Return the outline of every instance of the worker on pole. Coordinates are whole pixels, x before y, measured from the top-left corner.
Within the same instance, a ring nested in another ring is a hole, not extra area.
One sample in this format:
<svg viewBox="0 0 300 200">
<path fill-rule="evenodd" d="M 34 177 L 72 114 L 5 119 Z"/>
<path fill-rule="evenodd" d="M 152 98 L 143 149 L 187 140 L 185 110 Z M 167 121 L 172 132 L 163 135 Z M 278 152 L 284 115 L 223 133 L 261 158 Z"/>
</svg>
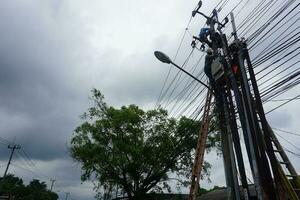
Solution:
<svg viewBox="0 0 300 200">
<path fill-rule="evenodd" d="M 213 51 L 211 48 L 208 48 L 207 51 L 207 55 L 205 57 L 204 71 L 209 80 L 211 85 L 214 85 L 214 80 L 212 75 L 211 66 L 214 58 Z"/>
</svg>

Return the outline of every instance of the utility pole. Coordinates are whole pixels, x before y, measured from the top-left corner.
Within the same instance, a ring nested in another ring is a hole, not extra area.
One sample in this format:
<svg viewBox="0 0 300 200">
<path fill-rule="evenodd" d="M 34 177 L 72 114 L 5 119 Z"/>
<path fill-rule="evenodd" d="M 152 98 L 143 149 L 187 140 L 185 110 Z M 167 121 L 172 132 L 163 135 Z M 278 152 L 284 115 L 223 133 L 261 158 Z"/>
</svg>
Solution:
<svg viewBox="0 0 300 200">
<path fill-rule="evenodd" d="M 271 200 L 282 200 L 287 199 L 296 200 L 300 200 L 300 179 L 268 123 L 264 110 L 254 71 L 248 51 L 247 44 L 245 39 L 238 39 L 233 13 L 230 13 L 232 25 L 234 41 L 229 45 L 226 35 L 222 31 L 229 20 L 226 16 L 223 24 L 219 21 L 217 10 L 214 9 L 211 17 L 207 16 L 199 10 L 202 4 L 200 0 L 197 7 L 192 13 L 192 17 L 199 14 L 205 17 L 209 28 L 202 28 L 198 37 L 194 36 L 194 40 L 191 45 L 195 49 L 197 39 L 201 42 L 204 50 L 206 43 L 211 49 L 205 59 L 205 67 L 204 71 L 210 79 L 211 87 L 210 91 L 214 95 L 216 108 L 217 117 L 220 125 L 221 138 L 228 198 L 234 200 L 244 199 Z M 201 172 L 201 162 L 205 148 L 197 149 L 205 145 L 205 134 L 200 134 L 196 150 L 196 156 L 192 172 L 192 182 L 190 190 L 189 200 L 196 199 L 199 182 L 196 178 Z M 245 169 L 237 124 L 240 122 L 241 126 L 241 131 L 244 137 L 245 145 L 254 182 L 255 190 L 255 194 L 250 194 Z M 165 63 L 172 64 L 189 75 L 196 80 L 194 76 L 183 70 L 169 59 L 169 57 L 160 52 L 154 54 L 159 60 Z M 242 188 L 239 186 L 238 175 L 240 175 Z M 205 71 L 206 67 L 210 67 L 211 71 Z"/>
<path fill-rule="evenodd" d="M 18 145 L 12 144 L 14 145 L 8 145 L 8 148 L 11 149 L 11 152 L 9 160 L 5 171 L 3 177 L 3 179 L 6 177 L 8 169 L 11 163 L 12 158 L 15 150 L 18 149 L 22 148 L 20 147 L 22 146 Z"/>
<path fill-rule="evenodd" d="M 226 102 L 228 98 L 225 94 L 226 89 L 223 85 L 223 88 L 219 92 L 221 93 L 216 95 L 216 99 L 219 108 L 218 108 L 221 113 L 219 117 L 221 123 L 223 127 L 222 129 L 221 139 L 223 147 L 223 159 L 224 159 L 226 182 L 228 186 L 229 191 L 228 192 L 231 199 L 240 199 L 240 191 L 235 160 L 233 147 L 232 140 L 232 132 L 229 122 L 228 124 L 229 114 L 227 104 Z M 220 24 L 218 17 L 218 12 L 214 9 L 212 13 L 213 16 L 208 20 L 210 23 L 210 29 L 213 35 L 219 32 L 223 48 L 221 48 L 226 61 L 227 61 L 228 57 L 228 44 L 222 38 L 224 37 L 221 30 L 225 25 L 228 21 L 227 17 L 223 20 L 225 20 L 224 24 Z M 220 55 L 218 51 L 219 47 L 216 41 L 213 38 L 212 43 L 212 48 L 214 52 L 214 55 Z M 215 29 L 215 25 L 217 25 L 217 30 Z"/>
<path fill-rule="evenodd" d="M 54 179 L 49 180 L 51 181 L 51 185 L 50 189 L 51 193 L 53 188 L 54 182 L 57 180 Z"/>
<path fill-rule="evenodd" d="M 242 113 L 245 112 L 246 108 L 245 107 L 245 103 L 243 102 L 243 98 L 237 98 L 236 102 L 242 105 L 238 106 L 242 110 L 239 114 L 241 119 L 242 127 L 243 128 L 245 144 L 248 155 L 249 160 L 251 169 L 253 176 L 254 184 L 256 188 L 258 199 L 263 199 L 263 194 L 261 186 L 260 179 L 258 161 L 257 154 L 255 154 L 255 141 L 253 141 L 251 133 L 250 126 L 248 120 L 248 118 L 245 114 L 242 118 Z M 234 41 L 239 41 L 238 39 L 236 26 L 234 16 L 234 15 L 231 11 L 230 15 L 232 27 L 232 36 L 234 37 Z M 242 97 L 242 95 L 240 92 L 240 97 Z M 238 94 L 235 95 L 238 96 Z"/>
<path fill-rule="evenodd" d="M 68 192 L 66 192 L 65 200 L 68 200 L 68 196 L 71 194 Z"/>
</svg>

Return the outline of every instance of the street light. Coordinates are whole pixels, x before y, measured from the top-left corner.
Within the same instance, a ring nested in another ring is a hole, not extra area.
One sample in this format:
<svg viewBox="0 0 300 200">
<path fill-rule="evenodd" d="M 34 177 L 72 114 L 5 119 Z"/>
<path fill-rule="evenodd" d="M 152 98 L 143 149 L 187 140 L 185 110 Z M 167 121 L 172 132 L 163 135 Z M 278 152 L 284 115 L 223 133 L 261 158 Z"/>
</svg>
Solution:
<svg viewBox="0 0 300 200">
<path fill-rule="evenodd" d="M 212 89 L 207 85 L 201 81 L 196 77 L 185 70 L 172 61 L 169 56 L 168 56 L 162 52 L 158 51 L 155 51 L 154 54 L 156 58 L 160 61 L 164 63 L 171 64 L 178 68 L 178 69 L 182 71 L 188 75 L 201 84 L 210 90 Z"/>
</svg>

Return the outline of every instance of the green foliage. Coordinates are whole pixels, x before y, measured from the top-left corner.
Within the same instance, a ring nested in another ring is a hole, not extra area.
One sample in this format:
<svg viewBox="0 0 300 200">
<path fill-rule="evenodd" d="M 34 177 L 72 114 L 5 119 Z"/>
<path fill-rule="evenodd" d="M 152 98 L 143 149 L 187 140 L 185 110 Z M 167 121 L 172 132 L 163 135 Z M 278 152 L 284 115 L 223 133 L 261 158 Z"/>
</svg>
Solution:
<svg viewBox="0 0 300 200">
<path fill-rule="evenodd" d="M 204 188 L 199 187 L 199 192 L 198 193 L 200 196 L 209 192 L 209 190 L 207 190 Z"/>
<path fill-rule="evenodd" d="M 208 190 L 204 188 L 199 187 L 199 192 L 198 193 L 200 196 L 205 194 L 216 190 L 225 189 L 226 187 L 215 186 L 211 189 L 208 189 Z"/>
<path fill-rule="evenodd" d="M 56 200 L 58 199 L 58 195 L 56 193 L 52 192 L 47 189 L 47 185 L 45 183 L 35 179 L 30 182 L 27 186 L 25 186 L 22 179 L 14 176 L 15 175 L 8 174 L 3 181 L 3 178 L 0 179 L 0 184 L 2 189 L 0 194 L 9 194 L 15 197 L 14 199 L 17 200 Z"/>
<path fill-rule="evenodd" d="M 226 189 L 226 187 L 222 186 L 215 186 L 210 190 L 208 191 L 213 191 L 222 189 Z"/>
<path fill-rule="evenodd" d="M 147 111 L 144 111 L 135 105 L 124 106 L 119 109 L 107 106 L 100 91 L 93 89 L 91 99 L 94 104 L 88 111 L 82 115 L 83 123 L 75 129 L 70 148 L 72 157 L 82 165 L 82 181 L 91 180 L 98 183 L 97 186 L 98 191 L 104 191 L 102 199 L 110 199 L 112 194 L 120 191 L 125 192 L 130 199 L 142 199 L 143 195 L 152 191 L 160 191 L 164 188 L 169 189 L 168 181 L 171 175 L 175 173 L 180 177 L 179 181 L 190 177 L 194 150 L 196 146 L 200 127 L 200 123 L 184 117 L 178 120 L 168 117 L 167 111 L 161 108 Z M 203 172 L 205 177 L 209 175 L 210 163 L 205 163 Z M 211 147 L 215 144 L 211 143 Z"/>
<path fill-rule="evenodd" d="M 207 143 L 206 150 L 208 153 L 212 150 L 216 150 L 216 151 L 219 156 L 222 155 L 221 138 L 220 132 L 220 128 L 219 121 L 218 121 L 216 116 L 213 116 L 211 120 L 210 121 L 209 134 L 207 139 Z M 215 109 L 213 113 L 214 115 L 215 113 Z"/>
</svg>

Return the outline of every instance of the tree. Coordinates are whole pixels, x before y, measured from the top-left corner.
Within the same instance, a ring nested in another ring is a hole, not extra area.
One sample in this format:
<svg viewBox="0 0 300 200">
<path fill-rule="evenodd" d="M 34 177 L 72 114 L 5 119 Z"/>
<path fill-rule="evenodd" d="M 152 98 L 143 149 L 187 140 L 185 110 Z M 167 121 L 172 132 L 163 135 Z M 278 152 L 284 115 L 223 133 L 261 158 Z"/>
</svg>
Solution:
<svg viewBox="0 0 300 200">
<path fill-rule="evenodd" d="M 15 194 L 24 194 L 25 188 L 25 186 L 22 179 L 14 176 L 15 175 L 9 174 L 5 177 L 4 181 L 2 177 L 0 180 L 0 189 L 1 187 L 0 195 L 2 194 L 9 193 L 17 195 Z"/>
<path fill-rule="evenodd" d="M 27 186 L 25 186 L 22 179 L 14 176 L 15 175 L 10 174 L 5 177 L 5 179 L 1 178 L 0 180 L 1 186 L 2 184 L 2 189 L 0 194 L 8 194 L 13 195 L 15 200 L 56 200 L 58 199 L 58 195 L 56 193 L 52 192 L 47 189 L 47 185 L 45 183 L 35 179 L 30 182 Z"/>
<path fill-rule="evenodd" d="M 33 179 L 28 185 L 26 188 L 28 193 L 28 194 L 21 199 L 26 200 L 56 200 L 58 199 L 58 195 L 57 194 L 52 192 L 47 189 L 47 184 L 46 186 L 45 182 L 40 182 L 39 180 L 35 179 Z"/>
<path fill-rule="evenodd" d="M 113 193 L 117 193 L 121 191 L 126 193 L 129 199 L 142 199 L 147 192 L 156 191 L 160 191 L 164 188 L 169 188 L 168 181 L 175 172 L 179 178 L 177 180 L 182 183 L 189 177 L 194 156 L 193 155 L 196 145 L 200 126 L 199 122 L 183 117 L 178 120 L 168 117 L 167 111 L 161 108 L 147 111 L 144 111 L 135 105 L 124 106 L 119 109 L 109 106 L 104 101 L 104 97 L 99 90 L 93 89 L 91 98 L 94 104 L 81 118 L 86 121 L 79 126 L 74 131 L 70 149 L 72 157 L 82 165 L 82 181 L 91 180 L 97 183 L 97 190 L 103 193 L 102 199 L 110 199 Z M 208 176 L 210 167 L 209 163 L 204 163 L 204 176 Z"/>
<path fill-rule="evenodd" d="M 204 188 L 200 187 L 199 188 L 198 193 L 200 196 L 209 192 L 210 191 Z"/>
</svg>

